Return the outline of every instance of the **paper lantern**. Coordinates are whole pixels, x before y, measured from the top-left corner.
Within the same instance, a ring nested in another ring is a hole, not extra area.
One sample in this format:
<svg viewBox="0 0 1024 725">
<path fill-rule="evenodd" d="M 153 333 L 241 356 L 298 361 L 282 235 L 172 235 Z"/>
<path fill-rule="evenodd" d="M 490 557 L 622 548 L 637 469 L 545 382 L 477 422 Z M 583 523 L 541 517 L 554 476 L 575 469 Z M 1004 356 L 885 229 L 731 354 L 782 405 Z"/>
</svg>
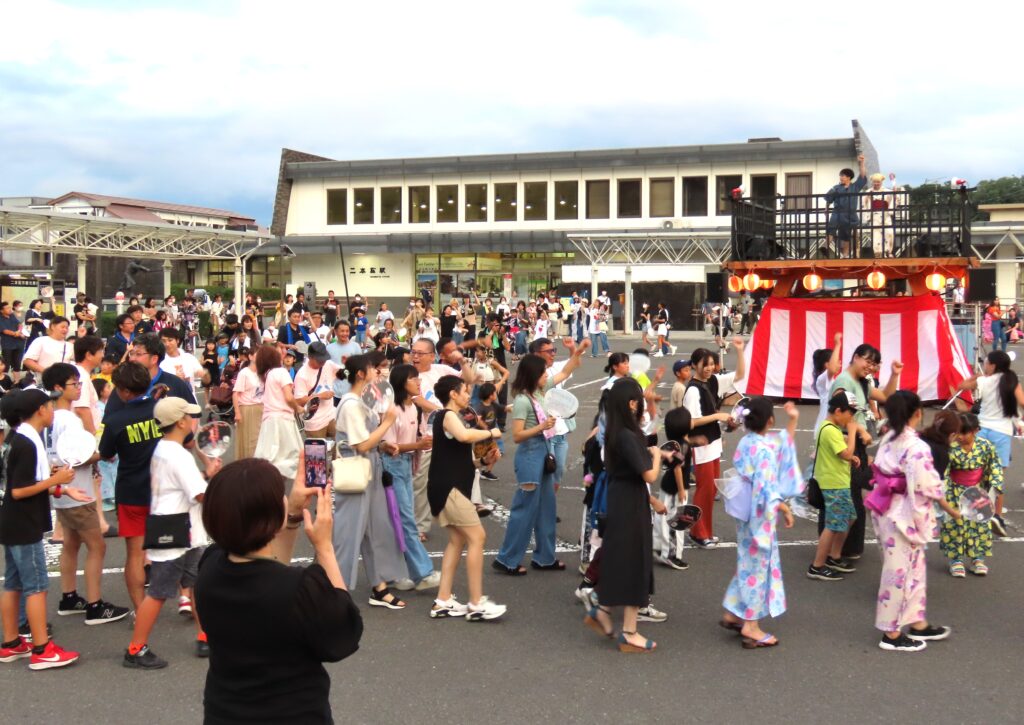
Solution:
<svg viewBox="0 0 1024 725">
<path fill-rule="evenodd" d="M 926 287 L 933 292 L 937 292 L 945 289 L 946 279 L 941 273 L 933 273 L 926 276 L 925 281 Z"/>
<path fill-rule="evenodd" d="M 743 286 L 747 291 L 752 292 L 758 289 L 761 283 L 760 277 L 755 273 L 751 272 L 744 276 L 743 281 Z"/>
<path fill-rule="evenodd" d="M 878 270 L 873 270 L 867 277 L 867 283 L 870 288 L 874 290 L 880 290 L 886 285 L 886 279 L 885 274 Z"/>
<path fill-rule="evenodd" d="M 802 282 L 805 289 L 810 292 L 814 292 L 821 289 L 823 283 L 821 277 L 813 272 L 804 276 Z"/>
<path fill-rule="evenodd" d="M 737 293 L 743 289 L 743 285 L 742 281 L 739 277 L 734 275 L 730 275 L 728 282 L 728 287 L 730 292 Z"/>
<path fill-rule="evenodd" d="M 771 289 L 775 284 L 775 280 L 767 279 L 761 280 L 761 288 L 765 290 Z"/>
</svg>

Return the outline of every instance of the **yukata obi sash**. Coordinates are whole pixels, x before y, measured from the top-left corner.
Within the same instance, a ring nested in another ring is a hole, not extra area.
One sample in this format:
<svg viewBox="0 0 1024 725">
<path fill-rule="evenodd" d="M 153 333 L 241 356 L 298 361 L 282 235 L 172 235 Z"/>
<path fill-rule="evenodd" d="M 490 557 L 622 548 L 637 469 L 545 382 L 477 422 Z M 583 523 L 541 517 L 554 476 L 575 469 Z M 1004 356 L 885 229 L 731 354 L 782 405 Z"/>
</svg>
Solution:
<svg viewBox="0 0 1024 725">
<path fill-rule="evenodd" d="M 902 473 L 890 474 L 872 463 L 873 478 L 872 479 L 873 489 L 864 501 L 864 507 L 879 515 L 888 517 L 909 543 L 916 545 L 925 545 L 932 537 L 934 525 L 930 524 L 927 512 L 920 512 L 915 505 L 915 494 L 912 487 L 908 490 L 908 479 Z"/>
<path fill-rule="evenodd" d="M 984 473 L 983 468 L 979 468 L 968 470 L 954 470 L 950 472 L 950 478 L 957 486 L 968 487 L 977 486 L 982 480 Z"/>
</svg>

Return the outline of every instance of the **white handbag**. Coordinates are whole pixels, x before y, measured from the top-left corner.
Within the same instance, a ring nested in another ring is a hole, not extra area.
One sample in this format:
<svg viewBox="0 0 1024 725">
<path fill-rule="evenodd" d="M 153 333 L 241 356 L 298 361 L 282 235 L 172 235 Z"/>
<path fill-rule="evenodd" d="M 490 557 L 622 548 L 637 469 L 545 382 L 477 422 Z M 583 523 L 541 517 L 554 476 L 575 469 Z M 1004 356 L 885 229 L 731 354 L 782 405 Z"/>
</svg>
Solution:
<svg viewBox="0 0 1024 725">
<path fill-rule="evenodd" d="M 363 493 L 368 486 L 372 473 L 371 463 L 368 457 L 360 455 L 351 455 L 349 456 L 339 456 L 332 461 L 332 470 L 333 490 L 338 493 L 349 494 Z"/>
</svg>

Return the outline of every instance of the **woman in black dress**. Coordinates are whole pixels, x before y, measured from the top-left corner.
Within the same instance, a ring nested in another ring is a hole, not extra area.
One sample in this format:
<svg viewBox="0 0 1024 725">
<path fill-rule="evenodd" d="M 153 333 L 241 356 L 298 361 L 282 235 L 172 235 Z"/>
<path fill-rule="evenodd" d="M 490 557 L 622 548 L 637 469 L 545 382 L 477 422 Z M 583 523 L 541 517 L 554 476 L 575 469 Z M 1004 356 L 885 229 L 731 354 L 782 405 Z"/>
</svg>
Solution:
<svg viewBox="0 0 1024 725">
<path fill-rule="evenodd" d="M 600 606 L 591 609 L 585 620 L 589 626 L 607 636 L 612 637 L 613 625 L 609 607 L 623 606 L 623 627 L 617 643 L 621 652 L 651 652 L 656 643 L 637 633 L 638 610 L 647 605 L 653 592 L 651 499 L 647 484 L 658 481 L 663 453 L 656 447 L 648 448 L 639 423 L 644 411 L 643 390 L 633 378 L 621 378 L 610 388 L 606 400 L 605 468 L 608 474 L 607 512 L 602 547 L 601 575 L 597 590 Z"/>
</svg>

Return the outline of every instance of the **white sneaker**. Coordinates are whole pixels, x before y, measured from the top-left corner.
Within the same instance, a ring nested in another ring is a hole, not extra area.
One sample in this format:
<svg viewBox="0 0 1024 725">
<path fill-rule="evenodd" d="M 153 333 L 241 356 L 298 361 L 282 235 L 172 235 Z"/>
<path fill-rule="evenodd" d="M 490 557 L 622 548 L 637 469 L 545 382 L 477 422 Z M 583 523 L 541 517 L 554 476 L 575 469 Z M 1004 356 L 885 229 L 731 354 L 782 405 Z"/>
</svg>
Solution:
<svg viewBox="0 0 1024 725">
<path fill-rule="evenodd" d="M 661 358 L 659 357 L 664 357 L 664 353 L 660 351 L 657 352 L 650 356 L 652 357 L 656 357 Z"/>
<path fill-rule="evenodd" d="M 440 618 L 461 617 L 466 615 L 467 611 L 467 605 L 459 603 L 453 596 L 446 601 L 435 598 L 434 604 L 430 611 L 430 618 Z"/>
<path fill-rule="evenodd" d="M 431 589 L 436 589 L 440 583 L 440 573 L 435 570 L 416 583 L 414 587 L 416 591 L 423 591 Z"/>
<path fill-rule="evenodd" d="M 187 617 L 192 617 L 192 604 L 190 598 L 182 595 L 183 596 L 179 596 L 178 605 L 178 614 Z"/>
<path fill-rule="evenodd" d="M 466 621 L 486 621 L 498 619 L 506 613 L 507 609 L 506 605 L 499 605 L 482 597 L 478 605 L 469 604 L 467 609 L 466 616 Z"/>
<path fill-rule="evenodd" d="M 638 610 L 638 621 L 658 623 L 666 621 L 668 616 L 667 613 L 657 610 L 654 606 L 649 604 L 648 606 Z"/>
<path fill-rule="evenodd" d="M 400 591 L 409 591 L 414 589 L 417 585 L 409 578 L 403 578 L 390 583 L 387 585 L 390 587 Z"/>
<path fill-rule="evenodd" d="M 675 346 L 670 346 L 670 350 L 672 355 L 675 355 L 677 351 L 677 347 Z"/>
</svg>

